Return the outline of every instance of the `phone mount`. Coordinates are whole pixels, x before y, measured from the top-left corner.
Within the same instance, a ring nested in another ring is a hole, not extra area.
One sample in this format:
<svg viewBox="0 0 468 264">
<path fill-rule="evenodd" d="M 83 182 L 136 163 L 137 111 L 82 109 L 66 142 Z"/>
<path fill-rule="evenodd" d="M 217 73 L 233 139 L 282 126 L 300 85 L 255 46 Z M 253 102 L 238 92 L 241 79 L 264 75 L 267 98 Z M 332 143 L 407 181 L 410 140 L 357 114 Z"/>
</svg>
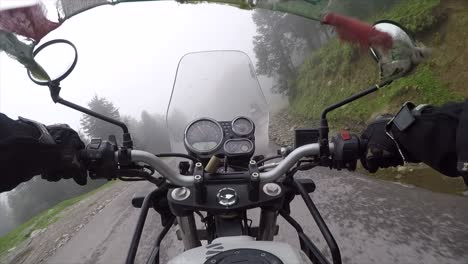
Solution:
<svg viewBox="0 0 468 264">
<path fill-rule="evenodd" d="M 38 80 L 34 78 L 30 70 L 27 71 L 29 78 L 35 83 L 41 86 L 48 86 L 50 93 L 52 99 L 54 103 L 58 103 L 83 113 L 89 115 L 120 127 L 123 131 L 123 146 L 130 149 L 133 148 L 133 142 L 131 136 L 125 123 L 120 121 L 103 115 L 66 100 L 59 96 L 61 91 L 60 82 L 66 78 L 72 72 L 76 65 L 78 58 L 78 53 L 76 48 L 73 43 L 67 40 L 63 39 L 56 39 L 47 42 L 35 49 L 33 53 L 34 57 L 41 51 L 45 48 L 55 44 L 65 44 L 70 46 L 74 51 L 74 58 L 73 62 L 69 68 L 60 76 L 52 80 Z"/>
</svg>

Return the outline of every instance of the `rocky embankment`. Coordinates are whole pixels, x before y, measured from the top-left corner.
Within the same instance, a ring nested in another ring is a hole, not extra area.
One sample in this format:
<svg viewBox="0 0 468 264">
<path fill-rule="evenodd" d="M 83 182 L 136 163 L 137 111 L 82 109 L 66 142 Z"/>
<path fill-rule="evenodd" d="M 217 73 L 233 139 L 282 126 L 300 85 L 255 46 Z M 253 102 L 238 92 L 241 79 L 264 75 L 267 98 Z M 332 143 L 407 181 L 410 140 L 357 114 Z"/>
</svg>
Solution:
<svg viewBox="0 0 468 264">
<path fill-rule="evenodd" d="M 294 130 L 298 128 L 319 128 L 319 120 L 307 120 L 299 118 L 289 114 L 287 110 L 283 110 L 274 114 L 271 114 L 270 119 L 269 130 L 270 140 L 272 140 L 277 144 L 281 146 L 294 145 L 294 140 L 295 134 Z M 358 124 L 343 124 L 338 127 L 346 129 L 353 133 L 358 134 L 365 128 L 365 122 Z M 330 123 L 330 136 L 334 135 L 336 131 L 337 127 L 333 127 L 333 123 Z"/>
<path fill-rule="evenodd" d="M 305 121 L 294 117 L 287 113 L 287 111 L 281 111 L 270 116 L 269 130 L 269 134 L 270 140 L 274 141 L 277 145 L 282 146 L 292 146 L 294 143 L 295 132 L 293 131 L 297 128 L 313 128 L 317 127 L 317 123 Z"/>
</svg>

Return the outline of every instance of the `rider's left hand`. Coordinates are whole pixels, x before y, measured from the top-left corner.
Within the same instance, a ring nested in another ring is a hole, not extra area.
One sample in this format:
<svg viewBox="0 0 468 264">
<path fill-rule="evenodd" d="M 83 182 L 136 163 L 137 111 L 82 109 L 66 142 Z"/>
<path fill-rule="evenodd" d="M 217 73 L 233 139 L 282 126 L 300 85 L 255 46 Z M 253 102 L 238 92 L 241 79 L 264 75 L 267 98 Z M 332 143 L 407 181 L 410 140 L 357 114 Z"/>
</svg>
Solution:
<svg viewBox="0 0 468 264">
<path fill-rule="evenodd" d="M 47 126 L 48 131 L 57 145 L 59 146 L 61 154 L 61 159 L 57 166 L 42 174 L 42 178 L 43 178 L 49 181 L 57 181 L 63 178 L 66 179 L 72 178 L 80 185 L 85 185 L 87 182 L 87 171 L 83 167 L 79 159 L 80 150 L 84 149 L 85 146 L 78 135 L 78 133 L 65 124 L 59 124 L 55 125 Z"/>
</svg>

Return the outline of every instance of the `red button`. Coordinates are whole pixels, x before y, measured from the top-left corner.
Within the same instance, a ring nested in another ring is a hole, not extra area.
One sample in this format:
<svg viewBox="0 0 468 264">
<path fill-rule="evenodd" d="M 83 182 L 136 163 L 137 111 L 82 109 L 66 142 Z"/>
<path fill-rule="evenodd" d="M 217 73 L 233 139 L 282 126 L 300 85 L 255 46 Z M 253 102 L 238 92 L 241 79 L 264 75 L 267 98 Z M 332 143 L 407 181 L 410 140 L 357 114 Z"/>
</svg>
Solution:
<svg viewBox="0 0 468 264">
<path fill-rule="evenodd" d="M 343 130 L 342 129 L 341 134 L 342 139 L 346 141 L 346 140 L 350 140 L 351 138 L 351 136 L 348 130 Z"/>
</svg>

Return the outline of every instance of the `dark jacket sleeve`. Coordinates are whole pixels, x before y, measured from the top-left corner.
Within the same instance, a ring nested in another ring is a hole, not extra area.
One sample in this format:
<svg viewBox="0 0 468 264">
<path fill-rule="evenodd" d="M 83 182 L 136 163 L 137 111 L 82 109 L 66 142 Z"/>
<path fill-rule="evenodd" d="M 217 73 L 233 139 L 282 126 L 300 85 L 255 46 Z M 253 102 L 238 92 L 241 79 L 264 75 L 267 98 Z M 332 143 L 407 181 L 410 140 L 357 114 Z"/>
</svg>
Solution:
<svg viewBox="0 0 468 264">
<path fill-rule="evenodd" d="M 430 106 L 424 109 L 419 115 L 415 116 L 415 122 L 409 127 L 401 132 L 394 124 L 391 128 L 392 133 L 409 162 L 423 162 L 438 171 L 448 176 L 461 176 L 457 169 L 457 158 L 459 154 L 457 151 L 457 146 L 463 138 L 457 137 L 457 130 L 459 126 L 461 115 L 464 109 L 466 103 L 451 103 L 438 107 Z"/>
<path fill-rule="evenodd" d="M 38 139 L 41 134 L 37 128 L 24 122 L 10 119 L 5 115 L 0 113 L 0 192 L 11 190 L 21 183 L 27 181 L 36 175 L 38 175 L 54 167 L 60 159 L 58 146 L 54 145 L 40 143 Z"/>
</svg>

